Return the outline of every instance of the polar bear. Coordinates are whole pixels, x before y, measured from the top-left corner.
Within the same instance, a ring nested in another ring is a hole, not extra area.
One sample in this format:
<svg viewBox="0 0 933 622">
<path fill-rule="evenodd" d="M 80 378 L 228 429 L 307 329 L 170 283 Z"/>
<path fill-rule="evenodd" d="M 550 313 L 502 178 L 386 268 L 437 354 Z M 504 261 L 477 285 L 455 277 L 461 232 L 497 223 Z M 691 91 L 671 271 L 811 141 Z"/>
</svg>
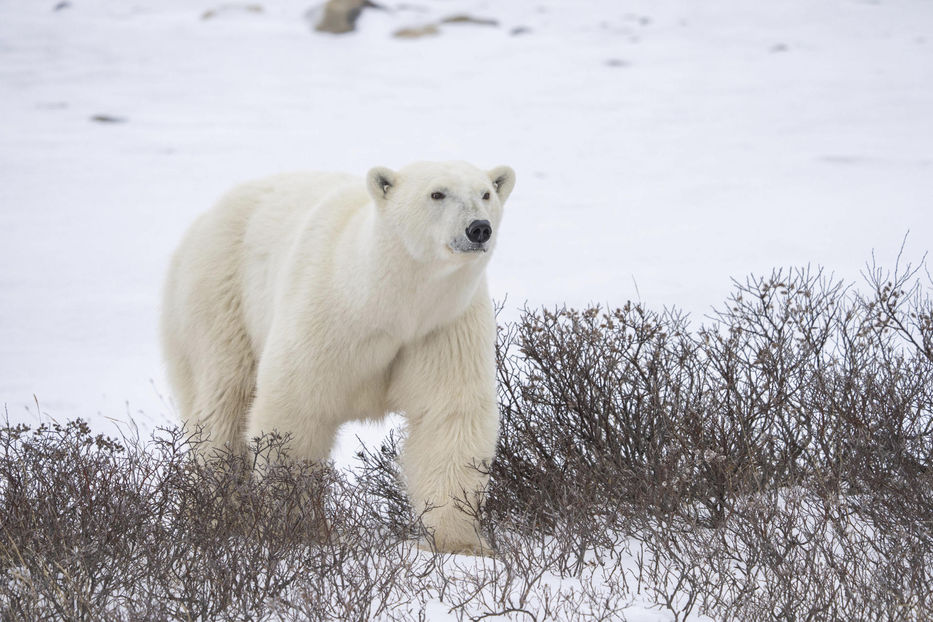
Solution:
<svg viewBox="0 0 933 622">
<path fill-rule="evenodd" d="M 243 449 L 249 439 L 274 431 L 290 435 L 291 456 L 314 461 L 327 459 L 340 424 L 352 420 L 378 420 L 390 411 L 404 414 L 408 430 L 400 461 L 413 507 L 421 513 L 440 551 L 477 551 L 485 545 L 465 507 L 480 505 L 486 479 L 476 465 L 493 459 L 498 432 L 495 368 L 495 318 L 484 275 L 498 236 L 503 207 L 516 182 L 513 170 L 504 165 L 485 172 L 463 162 L 419 162 L 395 171 L 380 166 L 370 170 L 365 179 L 338 173 L 287 173 L 236 187 L 192 225 L 172 259 L 164 295 L 162 338 L 170 383 L 184 423 L 205 430 L 211 445 Z"/>
</svg>

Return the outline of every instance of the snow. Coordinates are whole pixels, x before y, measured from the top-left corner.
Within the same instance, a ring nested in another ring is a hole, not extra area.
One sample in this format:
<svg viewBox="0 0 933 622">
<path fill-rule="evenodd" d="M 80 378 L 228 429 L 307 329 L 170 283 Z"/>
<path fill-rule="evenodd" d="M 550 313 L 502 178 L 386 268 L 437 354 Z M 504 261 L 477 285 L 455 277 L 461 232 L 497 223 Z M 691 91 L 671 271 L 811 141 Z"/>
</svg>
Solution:
<svg viewBox="0 0 933 622">
<path fill-rule="evenodd" d="M 890 263 L 908 230 L 907 253 L 915 259 L 931 248 L 933 224 L 933 6 L 925 0 L 785 0 L 750 4 L 738 0 L 597 2 L 439 0 L 431 3 L 386 3 L 388 10 L 365 10 L 356 33 L 338 36 L 313 33 L 303 15 L 309 4 L 295 0 L 264 4 L 262 12 L 229 9 L 203 20 L 214 0 L 76 0 L 57 12 L 54 3 L 19 0 L 0 4 L 0 338 L 0 398 L 11 420 L 36 422 L 37 410 L 59 420 L 82 415 L 96 424 L 133 419 L 143 432 L 174 421 L 156 336 L 160 286 L 170 252 L 191 220 L 237 181 L 284 170 L 322 168 L 363 173 L 374 164 L 397 166 L 416 159 L 464 159 L 485 166 L 510 163 L 519 175 L 489 278 L 495 298 L 508 298 L 503 319 L 514 319 L 522 305 L 644 302 L 654 307 L 677 305 L 699 320 L 729 292 L 731 278 L 783 265 L 818 264 L 850 281 L 873 252 Z M 391 31 L 463 12 L 500 21 L 499 27 L 445 24 L 439 36 L 406 41 L 390 37 Z M 352 432 L 377 437 L 383 428 L 356 427 Z M 93 121 L 98 114 L 118 122 Z"/>
<path fill-rule="evenodd" d="M 438 568 L 424 577 L 424 590 L 419 596 L 425 604 L 423 608 L 424 618 L 432 622 L 451 621 L 464 619 L 523 620 L 531 618 L 521 610 L 534 612 L 549 620 L 580 619 L 606 620 L 618 618 L 617 610 L 624 611 L 624 622 L 669 622 L 675 619 L 671 611 L 651 601 L 648 587 L 640 585 L 638 557 L 647 569 L 653 557 L 637 539 L 628 538 L 618 544 L 615 552 L 602 551 L 603 563 L 590 554 L 578 576 L 560 576 L 544 570 L 539 579 L 535 572 L 522 576 L 506 571 L 506 566 L 496 558 L 453 555 L 444 556 Z M 531 558 L 546 559 L 555 546 L 548 537 L 542 543 L 523 553 Z M 681 610 L 683 622 L 711 622 L 710 617 L 693 612 L 685 616 Z M 467 603 L 463 611 L 452 612 L 451 602 L 457 603 L 462 600 Z M 669 578 L 665 586 L 658 585 L 658 590 L 674 592 Z M 675 597 L 671 603 L 684 610 L 684 599 Z M 513 611 L 496 615 L 489 613 L 512 607 Z M 447 602 L 442 602 L 437 594 L 445 594 Z M 475 595 L 466 600 L 465 595 Z"/>
<path fill-rule="evenodd" d="M 775 0 L 770 2 L 645 0 L 560 2 L 555 0 L 385 2 L 386 10 L 366 10 L 353 35 L 314 34 L 304 19 L 307 1 L 265 2 L 261 13 L 229 8 L 206 20 L 201 15 L 223 4 L 213 0 L 75 0 L 59 11 L 55 1 L 9 0 L 0 4 L 0 398 L 13 422 L 84 417 L 103 432 L 137 425 L 144 436 L 154 427 L 176 423 L 156 340 L 160 289 L 169 255 L 188 224 L 231 185 L 249 178 L 290 169 L 333 169 L 363 173 L 373 165 L 399 166 L 417 159 L 463 159 L 485 166 L 509 163 L 519 174 L 489 278 L 495 298 L 507 300 L 503 320 L 515 319 L 522 305 L 644 302 L 652 307 L 679 306 L 699 321 L 727 296 L 732 278 L 785 265 L 818 264 L 850 281 L 873 252 L 890 265 L 909 230 L 906 253 L 915 260 L 933 247 L 933 8 L 928 0 Z M 463 12 L 500 21 L 498 27 L 445 24 L 437 37 L 399 41 L 391 32 Z M 337 458 L 348 462 L 357 433 L 373 443 L 386 427 L 354 426 L 345 431 Z M 656 619 L 657 610 L 633 611 L 630 620 Z"/>
</svg>

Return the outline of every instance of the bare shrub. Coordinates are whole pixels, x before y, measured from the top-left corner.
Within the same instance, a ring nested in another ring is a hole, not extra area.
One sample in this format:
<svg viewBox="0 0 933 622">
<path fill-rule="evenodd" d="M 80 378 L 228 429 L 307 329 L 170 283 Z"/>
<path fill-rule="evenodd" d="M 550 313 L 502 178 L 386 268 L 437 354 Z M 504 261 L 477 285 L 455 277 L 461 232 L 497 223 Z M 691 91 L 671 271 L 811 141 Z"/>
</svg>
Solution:
<svg viewBox="0 0 933 622">
<path fill-rule="evenodd" d="M 865 273 L 869 292 L 864 294 L 810 269 L 783 271 L 737 283 L 731 299 L 694 333 L 676 311 L 653 312 L 633 303 L 619 309 L 526 310 L 521 322 L 499 333 L 499 380 L 503 431 L 490 490 L 490 511 L 499 526 L 533 521 L 562 540 L 597 529 L 634 534 L 644 543 L 638 582 L 679 619 L 696 610 L 724 619 L 825 620 L 923 620 L 933 615 L 931 517 L 933 513 L 933 305 L 918 268 L 898 267 L 890 274 L 871 264 Z"/>
<path fill-rule="evenodd" d="M 0 429 L 1 448 L 0 521 L 3 539 L 0 545 L 0 601 L 5 615 L 20 619 L 91 620 L 114 619 L 257 619 L 279 612 L 319 619 L 366 619 L 411 600 L 397 576 L 411 564 L 412 544 L 393 536 L 364 490 L 328 466 L 288 461 L 266 470 L 261 480 L 248 476 L 255 459 L 265 453 L 282 451 L 284 438 L 262 438 L 246 457 L 226 452 L 209 461 L 191 457 L 192 440 L 177 430 L 166 431 L 145 447 L 92 435 L 84 422 L 76 421 L 63 426 L 41 427 L 31 432 L 21 425 Z"/>
<path fill-rule="evenodd" d="M 927 620 L 933 618 L 933 285 L 922 269 L 898 265 L 889 273 L 871 264 L 862 289 L 847 287 L 817 270 L 778 271 L 739 282 L 728 302 L 697 330 L 677 311 L 652 311 L 634 303 L 617 309 L 527 309 L 518 323 L 501 326 L 497 347 L 502 429 L 496 461 L 490 467 L 487 501 L 478 518 L 497 555 L 478 559 L 432 553 L 428 534 L 409 506 L 396 461 L 402 437 L 393 433 L 380 448 L 362 448 L 358 467 L 347 471 L 287 459 L 287 439 L 265 436 L 242 455 L 220 452 L 211 461 L 193 457 L 198 440 L 175 429 L 162 431 L 146 442 L 93 435 L 84 422 L 28 428 L 8 425 L 0 429 L 0 618 L 12 620 L 426 620 L 437 609 L 460 619 L 566 620 L 623 619 L 631 604 L 665 607 L 677 621 L 701 612 L 720 620 Z"/>
</svg>

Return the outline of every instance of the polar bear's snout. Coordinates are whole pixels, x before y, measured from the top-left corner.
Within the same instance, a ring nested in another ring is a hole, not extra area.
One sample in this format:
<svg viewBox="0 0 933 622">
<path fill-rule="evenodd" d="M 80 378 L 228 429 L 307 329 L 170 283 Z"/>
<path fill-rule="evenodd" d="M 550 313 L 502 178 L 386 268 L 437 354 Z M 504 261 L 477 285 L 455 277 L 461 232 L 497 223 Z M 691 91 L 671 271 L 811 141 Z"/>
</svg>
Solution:
<svg viewBox="0 0 933 622">
<path fill-rule="evenodd" d="M 467 238 L 472 242 L 478 244 L 484 244 L 490 239 L 492 232 L 492 228 L 488 220 L 473 220 L 466 229 Z"/>
</svg>

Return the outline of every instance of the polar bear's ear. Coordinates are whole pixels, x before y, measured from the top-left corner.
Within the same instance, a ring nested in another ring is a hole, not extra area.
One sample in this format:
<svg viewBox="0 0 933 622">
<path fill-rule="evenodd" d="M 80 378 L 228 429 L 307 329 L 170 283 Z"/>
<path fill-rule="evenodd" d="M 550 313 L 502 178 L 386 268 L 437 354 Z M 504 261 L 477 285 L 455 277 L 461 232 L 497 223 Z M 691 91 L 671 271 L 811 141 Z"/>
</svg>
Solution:
<svg viewBox="0 0 933 622">
<path fill-rule="evenodd" d="M 515 172 L 510 166 L 499 166 L 487 172 L 499 197 L 501 202 L 505 202 L 511 193 L 515 183 Z"/>
<path fill-rule="evenodd" d="M 396 185 L 397 174 L 386 167 L 374 167 L 367 173 L 367 184 L 368 190 L 371 195 L 378 203 L 385 200 L 389 194 Z"/>
</svg>

